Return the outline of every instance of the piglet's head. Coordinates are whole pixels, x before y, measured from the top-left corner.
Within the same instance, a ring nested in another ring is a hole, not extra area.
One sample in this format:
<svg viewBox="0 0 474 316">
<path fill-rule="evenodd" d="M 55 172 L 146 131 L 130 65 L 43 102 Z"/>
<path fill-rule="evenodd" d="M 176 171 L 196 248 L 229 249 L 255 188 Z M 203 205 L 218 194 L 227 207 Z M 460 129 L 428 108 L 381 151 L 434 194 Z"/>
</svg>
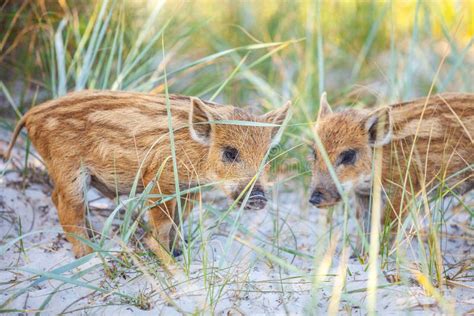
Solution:
<svg viewBox="0 0 474 316">
<path fill-rule="evenodd" d="M 213 181 L 217 182 L 226 194 L 233 200 L 238 199 L 239 205 L 243 201 L 246 193 L 250 190 L 250 195 L 244 208 L 256 210 L 264 208 L 266 204 L 265 188 L 264 181 L 257 177 L 261 166 L 265 159 L 268 151 L 275 142 L 275 137 L 279 129 L 279 125 L 283 123 L 289 111 L 290 102 L 279 108 L 263 115 L 258 116 L 233 106 L 219 106 L 204 102 L 197 98 L 192 98 L 192 108 L 189 119 L 191 136 L 194 140 L 207 147 L 207 170 L 207 177 Z"/>
<path fill-rule="evenodd" d="M 338 112 L 333 112 L 324 93 L 321 98 L 318 117 L 313 130 L 315 137 L 319 137 L 321 144 L 329 159 L 329 165 L 323 157 L 324 153 L 315 141 L 311 147 L 312 180 L 309 203 L 321 208 L 332 206 L 341 201 L 341 196 L 330 174 L 330 165 L 335 172 L 343 190 L 347 192 L 354 190 L 370 190 L 372 170 L 372 163 L 373 147 L 387 145 L 391 139 L 391 120 L 388 106 L 374 111 L 355 109 L 349 109 Z"/>
</svg>

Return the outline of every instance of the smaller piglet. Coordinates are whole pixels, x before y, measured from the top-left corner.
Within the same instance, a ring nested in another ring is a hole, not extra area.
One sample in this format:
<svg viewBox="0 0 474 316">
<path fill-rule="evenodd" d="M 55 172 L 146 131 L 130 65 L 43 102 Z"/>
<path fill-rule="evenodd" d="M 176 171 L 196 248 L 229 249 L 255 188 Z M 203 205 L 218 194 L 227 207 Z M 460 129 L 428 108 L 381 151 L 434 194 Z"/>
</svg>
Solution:
<svg viewBox="0 0 474 316">
<path fill-rule="evenodd" d="M 474 177 L 473 173 L 474 155 L 473 137 L 474 133 L 474 94 L 451 93 L 436 95 L 373 110 L 363 109 L 346 109 L 339 112 L 333 112 L 326 99 L 326 94 L 322 95 L 318 117 L 314 130 L 325 149 L 343 190 L 355 193 L 356 208 L 357 216 L 365 220 L 369 210 L 372 186 L 373 153 L 375 147 L 383 147 L 382 162 L 382 194 L 385 204 L 385 219 L 403 218 L 410 203 L 425 187 L 427 191 L 440 184 L 446 185 L 457 194 L 462 194 L 474 188 Z M 313 175 L 312 179 L 310 203 L 321 208 L 332 206 L 341 201 L 341 196 L 315 143 L 313 147 L 312 167 Z"/>
</svg>

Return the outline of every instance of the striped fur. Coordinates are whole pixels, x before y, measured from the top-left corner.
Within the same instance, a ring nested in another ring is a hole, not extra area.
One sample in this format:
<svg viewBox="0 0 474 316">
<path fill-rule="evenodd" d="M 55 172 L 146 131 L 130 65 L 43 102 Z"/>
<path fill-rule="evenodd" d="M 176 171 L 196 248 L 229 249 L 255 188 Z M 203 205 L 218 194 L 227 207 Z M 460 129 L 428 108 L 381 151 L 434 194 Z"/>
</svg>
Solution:
<svg viewBox="0 0 474 316">
<path fill-rule="evenodd" d="M 55 186 L 52 198 L 58 210 L 59 218 L 77 257 L 87 254 L 92 250 L 74 238 L 74 234 L 87 238 L 84 223 L 84 185 L 88 182 L 108 197 L 129 193 L 137 174 L 139 178 L 138 189 L 142 190 L 150 183 L 155 183 L 152 194 L 174 194 L 175 187 L 166 102 L 166 96 L 137 93 L 104 91 L 82 91 L 49 101 L 33 108 L 23 117 L 17 127 L 7 156 L 9 156 L 17 135 L 23 126 L 27 128 L 30 139 L 44 161 Z M 208 121 L 233 120 L 281 124 L 289 107 L 283 107 L 263 116 L 256 116 L 232 106 L 226 106 L 178 95 L 170 95 L 169 99 L 180 187 L 184 189 L 194 185 L 217 182 L 231 198 L 237 197 L 256 173 L 270 145 L 276 128 L 271 127 L 217 124 L 209 124 Z M 176 228 L 174 220 L 176 201 L 172 200 L 152 208 L 149 214 L 152 233 L 147 239 L 148 244 L 161 259 L 166 261 L 170 243 Z M 229 163 L 221 160 L 225 146 L 235 148 L 239 151 L 239 162 Z M 198 134 L 207 138 L 208 142 L 196 140 Z M 259 179 L 254 186 L 261 186 Z M 197 199 L 196 195 L 185 198 Z"/>
<path fill-rule="evenodd" d="M 373 148 L 383 146 L 382 182 L 386 200 L 386 210 L 392 219 L 398 216 L 403 218 L 408 203 L 424 189 L 430 190 L 442 182 L 461 194 L 472 189 L 474 185 L 473 165 L 474 161 L 474 94 L 447 93 L 393 105 L 375 111 L 350 109 L 332 113 L 328 105 L 323 102 L 320 116 L 314 130 L 321 139 L 343 187 L 356 193 L 357 209 L 360 217 L 367 214 L 370 200 Z M 318 206 L 331 206 L 341 199 L 329 174 L 328 169 L 316 147 L 314 147 L 316 154 L 313 164 L 313 173 L 312 192 L 320 192 L 323 196 L 322 202 Z M 356 159 L 353 164 L 336 165 L 341 153 L 349 149 L 357 150 Z M 367 125 L 373 122 L 372 128 L 380 127 L 379 135 L 375 134 L 376 143 L 370 146 L 371 135 Z M 387 142 L 381 141 L 386 136 Z"/>
</svg>

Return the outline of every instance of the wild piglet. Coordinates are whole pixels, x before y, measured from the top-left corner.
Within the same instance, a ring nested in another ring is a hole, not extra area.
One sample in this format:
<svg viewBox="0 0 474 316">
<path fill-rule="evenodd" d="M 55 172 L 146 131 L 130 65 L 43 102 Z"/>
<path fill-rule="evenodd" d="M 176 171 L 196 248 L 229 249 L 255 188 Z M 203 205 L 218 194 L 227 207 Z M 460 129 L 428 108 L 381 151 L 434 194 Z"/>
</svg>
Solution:
<svg viewBox="0 0 474 316">
<path fill-rule="evenodd" d="M 372 183 L 373 149 L 382 146 L 382 168 L 381 181 L 385 206 L 385 214 L 390 219 L 403 218 L 410 203 L 423 190 L 429 191 L 436 186 L 441 184 L 449 187 L 458 194 L 462 194 L 472 189 L 474 185 L 473 165 L 474 161 L 474 94 L 448 93 L 397 104 L 373 110 L 363 109 L 347 109 L 333 113 L 324 93 L 321 98 L 320 109 L 314 131 L 319 137 L 344 191 L 355 193 L 357 215 L 364 220 L 369 211 Z M 318 207 L 332 206 L 340 201 L 341 197 L 318 148 L 315 144 L 312 167 L 313 175 L 312 181 L 310 203 Z"/>
<path fill-rule="evenodd" d="M 275 134 L 288 113 L 289 103 L 264 115 L 258 116 L 233 106 L 217 104 L 186 96 L 169 95 L 169 117 L 164 95 L 106 91 L 84 91 L 70 94 L 34 107 L 25 114 L 17 126 L 6 157 L 10 156 L 11 150 L 22 127 L 26 126 L 29 137 L 42 158 L 54 183 L 52 199 L 57 208 L 59 219 L 76 257 L 82 257 L 93 250 L 74 236 L 88 239 L 85 224 L 85 185 L 90 184 L 108 197 L 129 193 L 137 174 L 139 178 L 138 190 L 141 191 L 150 184 L 154 184 L 151 193 L 157 195 L 171 195 L 175 193 L 175 181 L 168 119 L 171 119 L 177 171 L 181 191 L 194 186 L 217 182 L 231 199 L 237 199 L 257 173 Z M 177 226 L 176 199 L 163 201 L 158 198 L 149 202 L 153 205 L 149 212 L 151 231 L 146 240 L 149 247 L 165 262 L 170 259 L 168 254 Z M 262 209 L 266 203 L 263 184 L 257 179 L 254 184 L 245 207 L 249 209 Z M 239 124 L 235 121 L 245 121 L 251 124 Z M 181 199 L 196 199 L 188 196 Z M 220 121 L 234 121 L 229 124 Z"/>
</svg>

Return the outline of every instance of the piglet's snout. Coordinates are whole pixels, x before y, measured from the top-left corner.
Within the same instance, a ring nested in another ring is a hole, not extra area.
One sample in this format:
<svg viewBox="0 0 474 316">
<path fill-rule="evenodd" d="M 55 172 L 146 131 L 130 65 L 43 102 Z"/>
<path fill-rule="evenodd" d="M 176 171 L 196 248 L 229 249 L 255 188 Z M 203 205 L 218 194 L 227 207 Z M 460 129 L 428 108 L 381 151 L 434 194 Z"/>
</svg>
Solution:
<svg viewBox="0 0 474 316">
<path fill-rule="evenodd" d="M 341 200 L 341 196 L 340 195 L 337 191 L 336 189 L 329 191 L 328 191 L 316 188 L 311 195 L 309 202 L 313 205 L 317 207 L 327 207 L 332 206 L 336 204 Z"/>
<path fill-rule="evenodd" d="M 252 190 L 246 204 L 245 209 L 250 210 L 258 210 L 262 209 L 266 206 L 267 200 L 267 199 L 264 192 L 262 188 L 258 186 L 259 187 L 255 186 Z"/>
<path fill-rule="evenodd" d="M 317 206 L 321 204 L 323 200 L 323 195 L 321 191 L 316 190 L 316 191 L 313 192 L 310 198 L 309 202 L 315 206 Z"/>
</svg>

